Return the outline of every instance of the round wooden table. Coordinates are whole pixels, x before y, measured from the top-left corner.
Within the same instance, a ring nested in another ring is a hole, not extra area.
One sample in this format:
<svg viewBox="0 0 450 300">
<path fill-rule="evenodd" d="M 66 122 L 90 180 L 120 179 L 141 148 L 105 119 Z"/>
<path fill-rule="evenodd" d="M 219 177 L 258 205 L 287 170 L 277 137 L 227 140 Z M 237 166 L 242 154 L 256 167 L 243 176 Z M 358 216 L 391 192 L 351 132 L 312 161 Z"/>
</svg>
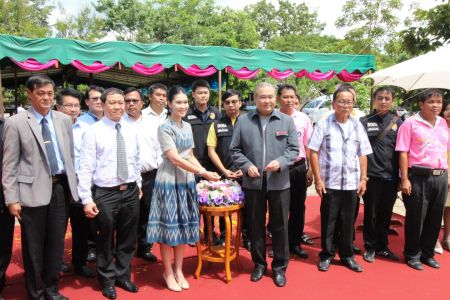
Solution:
<svg viewBox="0 0 450 300">
<path fill-rule="evenodd" d="M 195 275 L 196 279 L 200 277 L 203 261 L 216 262 L 225 263 L 226 280 L 228 284 L 231 280 L 230 262 L 236 259 L 238 266 L 240 266 L 239 259 L 240 237 L 241 239 L 242 217 L 241 209 L 244 205 L 240 203 L 239 205 L 225 206 L 218 207 L 200 206 L 200 214 L 205 215 L 206 216 L 208 232 L 208 241 L 206 246 L 202 246 L 200 242 L 196 243 L 198 258 L 198 263 Z M 225 217 L 225 245 L 213 245 L 212 234 L 212 226 L 211 217 L 214 216 Z M 232 214 L 237 214 L 237 222 L 235 238 L 232 248 L 232 227 L 231 218 Z"/>
</svg>

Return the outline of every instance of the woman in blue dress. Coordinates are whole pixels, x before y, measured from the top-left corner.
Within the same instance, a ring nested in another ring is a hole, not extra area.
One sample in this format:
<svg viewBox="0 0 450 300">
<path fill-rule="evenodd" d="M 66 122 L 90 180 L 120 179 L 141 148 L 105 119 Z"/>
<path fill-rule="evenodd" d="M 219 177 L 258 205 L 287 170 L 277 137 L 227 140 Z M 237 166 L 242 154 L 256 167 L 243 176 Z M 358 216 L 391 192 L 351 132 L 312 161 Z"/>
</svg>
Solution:
<svg viewBox="0 0 450 300">
<path fill-rule="evenodd" d="M 183 274 L 182 268 L 185 244 L 198 242 L 199 238 L 199 212 L 194 173 L 208 180 L 216 181 L 221 178 L 217 173 L 205 171 L 193 154 L 192 150 L 194 143 L 190 124 L 182 120 L 188 109 L 188 98 L 185 91 L 180 87 L 172 87 L 168 92 L 168 103 L 171 113 L 167 119 L 158 129 L 158 137 L 163 153 L 163 162 L 158 168 L 158 172 L 155 181 L 147 231 L 148 243 L 160 243 L 160 248 L 164 269 L 163 277 L 168 289 L 179 292 L 183 289 L 189 289 L 189 284 Z M 174 253 L 174 266 L 172 266 L 172 248 Z"/>
</svg>

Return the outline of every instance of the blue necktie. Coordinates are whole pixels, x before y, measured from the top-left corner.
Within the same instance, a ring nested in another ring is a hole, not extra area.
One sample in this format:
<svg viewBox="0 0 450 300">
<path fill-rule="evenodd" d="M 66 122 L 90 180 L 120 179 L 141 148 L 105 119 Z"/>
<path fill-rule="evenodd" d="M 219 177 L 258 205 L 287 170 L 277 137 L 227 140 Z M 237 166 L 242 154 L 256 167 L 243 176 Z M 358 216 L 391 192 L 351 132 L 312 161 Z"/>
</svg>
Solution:
<svg viewBox="0 0 450 300">
<path fill-rule="evenodd" d="M 43 118 L 41 122 L 42 135 L 44 142 L 48 159 L 50 165 L 51 173 L 52 176 L 56 175 L 56 174 L 58 170 L 58 164 L 55 150 L 51 136 L 51 133 L 48 126 L 48 122 L 46 118 Z"/>
</svg>

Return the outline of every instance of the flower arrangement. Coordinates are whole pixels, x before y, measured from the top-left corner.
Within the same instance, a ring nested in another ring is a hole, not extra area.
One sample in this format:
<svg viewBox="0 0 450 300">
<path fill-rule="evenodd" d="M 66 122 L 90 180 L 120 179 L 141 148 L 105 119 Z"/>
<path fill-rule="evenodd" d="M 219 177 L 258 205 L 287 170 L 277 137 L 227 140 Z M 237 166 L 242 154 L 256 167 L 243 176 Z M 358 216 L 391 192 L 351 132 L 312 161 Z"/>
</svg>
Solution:
<svg viewBox="0 0 450 300">
<path fill-rule="evenodd" d="M 203 180 L 196 184 L 196 188 L 200 205 L 217 207 L 220 206 L 228 206 L 242 204 L 244 199 L 244 194 L 242 190 L 240 185 L 236 181 L 225 179 L 220 181 L 214 182 Z"/>
</svg>

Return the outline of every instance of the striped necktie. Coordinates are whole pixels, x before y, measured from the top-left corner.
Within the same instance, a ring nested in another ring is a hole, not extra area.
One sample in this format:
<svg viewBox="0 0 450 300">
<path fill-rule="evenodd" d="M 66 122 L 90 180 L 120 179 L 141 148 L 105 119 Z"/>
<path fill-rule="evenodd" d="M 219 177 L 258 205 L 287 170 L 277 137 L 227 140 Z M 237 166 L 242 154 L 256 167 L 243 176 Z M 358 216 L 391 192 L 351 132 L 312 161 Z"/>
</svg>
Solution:
<svg viewBox="0 0 450 300">
<path fill-rule="evenodd" d="M 128 178 L 128 173 L 127 158 L 125 144 L 123 137 L 121 133 L 121 127 L 120 123 L 116 123 L 115 127 L 117 131 L 116 135 L 117 151 L 117 175 L 120 180 L 124 182 L 126 182 Z"/>
<path fill-rule="evenodd" d="M 56 175 L 57 172 L 59 168 L 58 169 L 58 164 L 54 145 L 51 137 L 51 133 L 49 128 L 48 126 L 48 122 L 46 118 L 41 119 L 41 129 L 48 160 L 50 165 L 51 174 L 52 176 Z"/>
</svg>

